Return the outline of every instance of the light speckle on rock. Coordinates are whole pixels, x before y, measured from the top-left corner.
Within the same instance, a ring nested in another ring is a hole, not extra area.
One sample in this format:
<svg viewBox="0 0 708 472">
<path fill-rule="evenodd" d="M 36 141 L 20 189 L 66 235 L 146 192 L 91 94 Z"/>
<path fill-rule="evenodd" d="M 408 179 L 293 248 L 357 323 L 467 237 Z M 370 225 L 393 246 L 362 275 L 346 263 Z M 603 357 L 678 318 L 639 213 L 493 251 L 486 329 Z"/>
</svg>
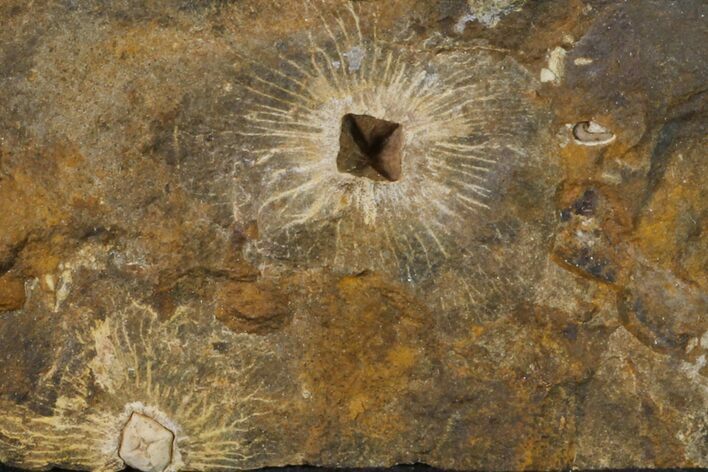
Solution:
<svg viewBox="0 0 708 472">
<path fill-rule="evenodd" d="M 553 49 L 548 56 L 548 66 L 541 69 L 540 78 L 541 82 L 551 82 L 555 85 L 559 85 L 563 78 L 565 71 L 565 66 L 564 62 L 567 51 L 560 46 Z"/>
</svg>

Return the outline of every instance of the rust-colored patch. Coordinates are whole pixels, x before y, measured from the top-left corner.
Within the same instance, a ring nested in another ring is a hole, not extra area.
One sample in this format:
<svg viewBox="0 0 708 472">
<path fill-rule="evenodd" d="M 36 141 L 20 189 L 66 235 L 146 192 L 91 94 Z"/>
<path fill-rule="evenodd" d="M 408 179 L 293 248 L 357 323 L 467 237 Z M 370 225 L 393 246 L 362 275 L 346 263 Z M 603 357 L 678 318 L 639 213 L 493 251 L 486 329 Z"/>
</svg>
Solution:
<svg viewBox="0 0 708 472">
<path fill-rule="evenodd" d="M 704 289 L 708 288 L 708 273 L 705 269 L 708 265 L 708 243 L 705 236 L 707 226 L 705 216 L 706 200 L 708 196 L 705 183 L 705 176 L 708 171 L 708 164 L 703 156 L 704 150 L 684 148 L 683 152 L 675 152 L 664 174 L 664 179 L 653 194 L 645 209 L 641 213 L 637 227 L 637 245 L 646 257 L 663 268 L 672 271 L 684 280 L 697 283 Z M 690 153 L 695 153 L 695 158 L 691 159 L 687 158 Z"/>
<path fill-rule="evenodd" d="M 319 437 L 309 445 L 308 455 L 330 447 L 330 442 L 347 443 L 360 438 L 373 441 L 388 440 L 409 429 L 409 416 L 402 399 L 416 394 L 420 386 L 416 380 L 428 380 L 430 374 L 425 374 L 429 366 L 425 356 L 432 346 L 426 339 L 432 321 L 416 307 L 409 294 L 399 286 L 386 281 L 376 274 L 366 273 L 342 278 L 337 285 L 336 292 L 327 295 L 324 310 L 319 310 L 306 329 L 311 332 L 304 359 L 301 377 L 312 393 L 311 400 L 316 411 L 324 413 L 311 432 Z"/>
<path fill-rule="evenodd" d="M 224 284 L 218 289 L 216 317 L 233 331 L 263 334 L 281 329 L 290 319 L 286 296 L 273 285 L 266 282 L 229 282 Z"/>
<path fill-rule="evenodd" d="M 0 277 L 0 312 L 22 309 L 25 301 L 25 295 L 24 280 L 20 278 L 7 274 L 4 276 Z"/>
</svg>

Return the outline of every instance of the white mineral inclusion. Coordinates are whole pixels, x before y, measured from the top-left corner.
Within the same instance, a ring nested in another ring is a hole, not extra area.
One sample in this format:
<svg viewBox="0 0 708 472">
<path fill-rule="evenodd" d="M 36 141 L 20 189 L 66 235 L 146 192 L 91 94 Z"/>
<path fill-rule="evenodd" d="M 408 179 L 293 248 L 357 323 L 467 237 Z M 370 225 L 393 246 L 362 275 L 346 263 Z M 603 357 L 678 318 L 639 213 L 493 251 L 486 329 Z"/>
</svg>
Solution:
<svg viewBox="0 0 708 472">
<path fill-rule="evenodd" d="M 174 435 L 171 431 L 150 417 L 134 412 L 124 427 L 120 446 L 119 455 L 128 466 L 144 472 L 161 472 L 165 470 L 172 460 L 172 454 Z"/>
<path fill-rule="evenodd" d="M 541 70 L 540 77 L 540 81 L 545 83 L 550 82 L 555 85 L 559 85 L 563 78 L 565 70 L 565 65 L 564 63 L 567 52 L 561 47 L 557 47 L 552 51 L 550 52 L 548 62 L 548 67 Z"/>
</svg>

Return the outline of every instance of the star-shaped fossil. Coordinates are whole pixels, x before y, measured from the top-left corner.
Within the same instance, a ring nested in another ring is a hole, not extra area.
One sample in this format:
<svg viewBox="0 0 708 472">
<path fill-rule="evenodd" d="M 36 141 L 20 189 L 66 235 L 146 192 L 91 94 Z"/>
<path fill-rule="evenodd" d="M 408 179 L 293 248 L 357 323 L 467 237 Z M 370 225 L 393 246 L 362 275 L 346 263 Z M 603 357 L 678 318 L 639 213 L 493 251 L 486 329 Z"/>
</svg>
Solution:
<svg viewBox="0 0 708 472">
<path fill-rule="evenodd" d="M 123 430 L 119 454 L 127 465 L 144 472 L 162 472 L 171 463 L 174 434 L 162 425 L 150 417 L 137 413 L 133 413 Z"/>
</svg>

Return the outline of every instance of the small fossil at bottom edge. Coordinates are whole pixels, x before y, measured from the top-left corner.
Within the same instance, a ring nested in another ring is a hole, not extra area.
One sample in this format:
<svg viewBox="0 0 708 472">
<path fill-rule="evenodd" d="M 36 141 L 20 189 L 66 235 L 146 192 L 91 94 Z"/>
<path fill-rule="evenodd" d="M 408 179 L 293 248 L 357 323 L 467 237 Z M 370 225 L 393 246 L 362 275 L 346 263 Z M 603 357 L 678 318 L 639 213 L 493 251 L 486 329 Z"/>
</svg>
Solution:
<svg viewBox="0 0 708 472">
<path fill-rule="evenodd" d="M 144 472 L 162 472 L 171 463 L 174 434 L 168 429 L 150 417 L 134 412 L 124 427 L 121 440 L 119 455 L 127 465 Z"/>
</svg>

